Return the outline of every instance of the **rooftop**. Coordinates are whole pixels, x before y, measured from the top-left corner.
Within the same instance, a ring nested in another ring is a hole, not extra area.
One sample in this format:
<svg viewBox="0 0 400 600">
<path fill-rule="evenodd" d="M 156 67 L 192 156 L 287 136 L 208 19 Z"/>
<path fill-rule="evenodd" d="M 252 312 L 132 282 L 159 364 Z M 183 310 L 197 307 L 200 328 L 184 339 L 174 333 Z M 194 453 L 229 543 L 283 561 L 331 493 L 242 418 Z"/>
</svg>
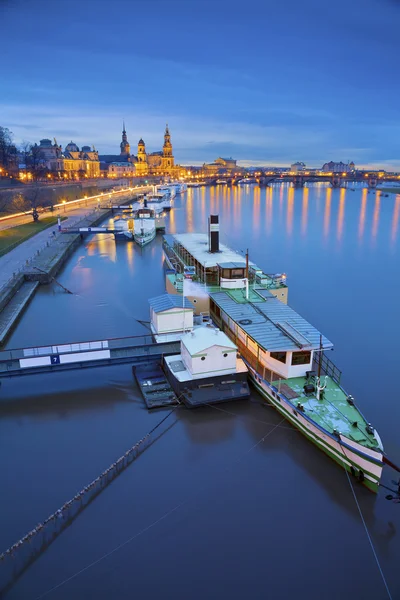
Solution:
<svg viewBox="0 0 400 600">
<path fill-rule="evenodd" d="M 209 253 L 209 243 L 208 234 L 204 233 L 184 233 L 182 234 L 177 234 L 164 236 L 167 242 L 172 245 L 174 240 L 183 245 L 190 254 L 201 264 L 206 268 L 216 266 L 221 263 L 226 262 L 243 263 L 243 256 L 225 245 L 220 243 L 219 246 L 220 251 L 216 253 Z M 255 263 L 249 262 L 250 266 Z"/>
<path fill-rule="evenodd" d="M 159 296 L 149 299 L 149 303 L 154 312 L 159 313 L 174 308 L 183 308 L 187 309 L 194 310 L 193 304 L 185 297 L 178 295 L 162 294 L 164 295 Z"/>
<path fill-rule="evenodd" d="M 263 288 L 251 288 L 249 300 L 245 300 L 245 290 L 222 291 L 211 293 L 210 296 L 219 307 L 230 317 L 256 342 L 267 351 L 283 351 L 316 350 L 320 348 L 320 339 L 321 333 L 290 307 L 276 298 L 267 290 Z M 322 349 L 330 349 L 334 346 L 326 337 L 322 336 Z"/>
<path fill-rule="evenodd" d="M 192 356 L 215 345 L 236 350 L 237 348 L 235 344 L 229 339 L 227 335 L 217 328 L 211 327 L 197 327 L 191 332 L 182 337 L 181 341 L 185 346 L 191 355 Z"/>
</svg>

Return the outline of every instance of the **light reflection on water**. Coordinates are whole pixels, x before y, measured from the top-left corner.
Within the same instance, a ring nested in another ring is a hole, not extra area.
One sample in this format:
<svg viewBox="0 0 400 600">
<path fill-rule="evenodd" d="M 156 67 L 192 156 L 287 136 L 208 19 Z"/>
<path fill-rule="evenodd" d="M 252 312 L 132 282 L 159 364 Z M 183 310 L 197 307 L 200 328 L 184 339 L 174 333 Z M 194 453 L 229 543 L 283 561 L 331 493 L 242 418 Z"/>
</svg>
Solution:
<svg viewBox="0 0 400 600">
<path fill-rule="evenodd" d="M 148 598 L 181 597 L 183 585 L 195 600 L 209 597 L 210 585 L 218 596 L 241 600 L 251 580 L 251 597 L 263 597 L 266 587 L 273 598 L 294 596 L 299 584 L 317 592 L 314 597 L 336 600 L 338 588 L 342 599 L 384 597 L 345 474 L 294 431 L 278 428 L 252 451 L 248 451 L 281 420 L 273 410 L 259 405 L 259 398 L 254 391 L 251 402 L 233 404 L 228 409 L 241 415 L 241 419 L 210 409 L 180 412 L 177 424 L 99 498 L 24 576 L 7 598 L 34 598 L 143 528 L 189 496 L 188 504 L 97 570 L 87 572 L 51 595 L 56 599 L 86 597 L 88 588 L 98 600 L 114 597 L 123 598 L 126 588 Z M 381 375 L 397 372 L 397 317 L 400 286 L 398 232 L 400 197 L 381 198 L 365 189 L 339 190 L 320 185 L 297 190 L 285 185 L 262 189 L 252 186 L 196 188 L 175 199 L 174 207 L 166 219 L 167 232 L 205 231 L 209 213 L 220 214 L 221 240 L 237 250 L 249 248 L 251 259 L 268 272 L 288 272 L 289 303 L 335 342 L 334 360 L 343 371 L 343 382 L 380 432 L 389 456 L 400 463 L 398 432 L 400 410 L 391 378 Z M 147 412 L 134 384 L 129 366 L 15 380 L 1 386 L 0 451 L 2 490 L 1 537 L 9 544 L 70 497 L 151 428 L 161 415 Z M 132 242 L 116 244 L 111 236 L 86 239 L 57 278 L 76 295 L 65 295 L 52 286 L 40 288 L 11 338 L 9 347 L 115 337 L 145 333 L 139 320 L 148 320 L 148 298 L 164 292 L 161 236 L 141 250 Z M 357 494 L 395 598 L 400 551 L 397 533 L 400 511 L 381 496 L 374 498 L 357 486 Z M 288 546 L 297 559 L 290 564 L 292 577 L 287 579 L 287 563 L 283 558 Z M 147 577 L 149 564 L 157 564 L 158 578 Z M 191 586 L 199 577 L 199 568 L 207 588 Z M 326 585 L 327 580 L 336 582 L 335 590 Z M 181 569 L 176 578 L 176 555 Z M 382 283 L 386 288 L 382 308 Z M 310 563 L 321 567 L 310 572 Z"/>
</svg>

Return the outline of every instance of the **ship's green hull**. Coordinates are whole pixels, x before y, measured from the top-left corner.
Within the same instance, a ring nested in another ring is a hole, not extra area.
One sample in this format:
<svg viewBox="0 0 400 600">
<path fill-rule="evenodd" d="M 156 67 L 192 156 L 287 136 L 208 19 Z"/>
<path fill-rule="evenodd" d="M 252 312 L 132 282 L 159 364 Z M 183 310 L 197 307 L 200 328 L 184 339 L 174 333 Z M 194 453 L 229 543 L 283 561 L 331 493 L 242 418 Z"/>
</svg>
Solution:
<svg viewBox="0 0 400 600">
<path fill-rule="evenodd" d="M 264 387 L 262 387 L 254 377 L 254 371 L 248 364 L 252 383 L 257 390 L 267 402 L 275 407 L 282 416 L 286 419 L 310 441 L 332 459 L 341 467 L 347 470 L 350 475 L 361 483 L 371 491 L 377 493 L 379 486 L 380 476 L 371 471 L 376 469 L 376 461 L 370 463 L 370 468 L 366 468 L 360 469 L 360 465 L 349 457 L 349 454 L 343 446 L 338 453 L 337 449 L 331 447 L 314 432 L 309 431 L 306 427 L 301 424 L 298 419 L 292 416 L 289 411 L 273 398 Z M 334 441 L 336 447 L 339 443 Z"/>
</svg>

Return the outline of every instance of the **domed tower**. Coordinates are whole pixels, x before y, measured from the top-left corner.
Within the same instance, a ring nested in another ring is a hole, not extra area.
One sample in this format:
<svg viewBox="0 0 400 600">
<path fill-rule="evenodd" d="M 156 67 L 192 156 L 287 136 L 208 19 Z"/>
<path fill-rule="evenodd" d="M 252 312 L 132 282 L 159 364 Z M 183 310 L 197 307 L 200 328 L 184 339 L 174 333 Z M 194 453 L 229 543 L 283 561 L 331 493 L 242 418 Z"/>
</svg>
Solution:
<svg viewBox="0 0 400 600">
<path fill-rule="evenodd" d="M 168 125 L 167 123 L 165 131 L 163 148 L 162 169 L 169 173 L 174 166 L 174 161 L 173 152 Z"/>
<path fill-rule="evenodd" d="M 125 159 L 129 158 L 130 154 L 130 145 L 128 141 L 125 127 L 125 123 L 123 122 L 122 140 L 120 146 L 121 151 L 120 152 L 121 157 L 124 157 Z"/>
<path fill-rule="evenodd" d="M 145 175 L 148 171 L 148 164 L 147 155 L 146 151 L 145 144 L 142 138 L 138 141 L 137 157 L 137 161 L 135 164 L 137 174 Z"/>
</svg>

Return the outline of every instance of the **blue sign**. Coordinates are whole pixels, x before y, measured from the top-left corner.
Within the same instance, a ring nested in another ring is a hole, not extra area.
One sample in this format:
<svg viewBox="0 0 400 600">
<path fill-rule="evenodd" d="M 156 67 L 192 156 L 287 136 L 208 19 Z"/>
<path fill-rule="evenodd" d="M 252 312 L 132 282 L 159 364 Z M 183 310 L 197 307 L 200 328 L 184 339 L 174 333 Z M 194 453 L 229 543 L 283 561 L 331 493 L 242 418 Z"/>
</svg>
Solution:
<svg viewBox="0 0 400 600">
<path fill-rule="evenodd" d="M 60 356 L 58 355 L 52 355 L 51 358 L 51 364 L 53 365 L 60 364 Z"/>
</svg>

